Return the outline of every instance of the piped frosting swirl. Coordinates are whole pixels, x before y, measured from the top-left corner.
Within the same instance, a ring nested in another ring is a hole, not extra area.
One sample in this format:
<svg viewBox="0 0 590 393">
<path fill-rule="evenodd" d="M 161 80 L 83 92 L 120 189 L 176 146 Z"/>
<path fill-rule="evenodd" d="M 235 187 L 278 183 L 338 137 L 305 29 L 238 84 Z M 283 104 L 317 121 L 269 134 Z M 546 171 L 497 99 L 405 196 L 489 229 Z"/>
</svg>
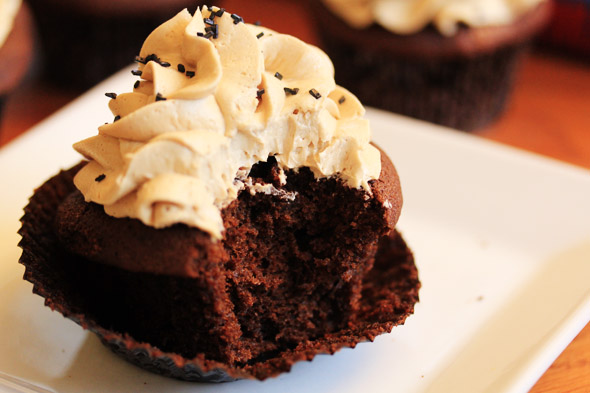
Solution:
<svg viewBox="0 0 590 393">
<path fill-rule="evenodd" d="M 350 187 L 363 188 L 370 193 L 369 181 L 378 178 L 381 168 L 379 151 L 369 143 L 370 131 L 362 106 L 355 96 L 335 84 L 332 62 L 322 51 L 295 38 L 261 27 L 242 23 L 240 18 L 216 8 L 196 10 L 193 16 L 185 9 L 152 32 L 141 49 L 137 74 L 142 76 L 131 92 L 112 97 L 109 106 L 117 121 L 99 127 L 99 134 L 75 144 L 75 149 L 90 161 L 75 177 L 74 182 L 87 200 L 103 205 L 108 215 L 137 218 L 147 225 L 160 228 L 179 223 L 197 227 L 220 239 L 224 231 L 220 210 L 236 199 L 247 182 L 247 174 L 254 164 L 274 156 L 282 170 L 309 167 L 317 178 L 338 176 Z"/>
</svg>

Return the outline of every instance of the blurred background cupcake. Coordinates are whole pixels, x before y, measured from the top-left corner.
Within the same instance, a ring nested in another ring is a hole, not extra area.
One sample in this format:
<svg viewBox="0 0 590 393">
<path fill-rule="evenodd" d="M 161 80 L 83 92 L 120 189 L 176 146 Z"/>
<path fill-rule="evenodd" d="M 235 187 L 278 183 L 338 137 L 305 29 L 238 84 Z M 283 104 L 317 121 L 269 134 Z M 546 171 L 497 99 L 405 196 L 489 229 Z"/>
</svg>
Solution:
<svg viewBox="0 0 590 393">
<path fill-rule="evenodd" d="M 34 33 L 31 15 L 28 7 L 19 0 L 0 0 L 0 117 L 5 102 L 11 92 L 15 90 L 23 80 L 31 66 L 33 54 Z"/>
<path fill-rule="evenodd" d="M 193 12 L 203 1 L 186 0 L 29 0 L 39 30 L 43 60 L 42 71 L 44 79 L 61 87 L 78 90 L 85 90 L 127 65 L 131 64 L 138 53 L 145 37 L 156 27 L 185 7 Z"/>
<path fill-rule="evenodd" d="M 323 45 L 335 64 L 337 82 L 348 88 L 366 104 L 435 123 L 467 131 L 479 129 L 489 124 L 502 113 L 513 82 L 516 67 L 531 38 L 545 26 L 551 14 L 551 3 L 547 0 L 312 0 L 312 6 Z"/>
</svg>

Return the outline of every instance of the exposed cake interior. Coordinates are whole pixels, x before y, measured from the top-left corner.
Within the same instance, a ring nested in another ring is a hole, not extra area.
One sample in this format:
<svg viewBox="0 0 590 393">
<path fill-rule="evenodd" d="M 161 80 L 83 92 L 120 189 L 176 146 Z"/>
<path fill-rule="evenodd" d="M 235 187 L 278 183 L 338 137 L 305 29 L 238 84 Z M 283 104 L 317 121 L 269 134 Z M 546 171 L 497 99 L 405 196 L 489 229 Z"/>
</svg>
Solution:
<svg viewBox="0 0 590 393">
<path fill-rule="evenodd" d="M 389 183 L 373 181 L 371 197 L 364 190 L 347 187 L 337 178 L 316 180 L 307 168 L 286 172 L 288 181 L 282 186 L 277 163 L 271 158 L 268 162 L 255 165 L 251 172 L 252 190 L 258 185 L 272 191 L 267 193 L 244 190 L 235 201 L 222 211 L 226 232 L 222 242 L 212 242 L 209 235 L 197 229 L 182 225 L 161 229 L 151 228 L 134 219 L 116 219 L 104 214 L 101 206 L 84 202 L 80 192 L 73 192 L 59 209 L 56 226 L 62 245 L 87 260 L 83 263 L 77 262 L 75 268 L 86 270 L 80 290 L 85 292 L 101 325 L 132 336 L 135 340 L 148 342 L 164 351 L 177 353 L 189 359 L 203 352 L 207 358 L 238 366 L 261 361 L 295 347 L 300 343 L 343 329 L 354 322 L 358 310 L 363 277 L 371 269 L 379 239 L 393 230 L 401 198 L 393 192 L 398 177 L 392 176 Z M 385 168 L 393 170 L 390 163 Z"/>
</svg>

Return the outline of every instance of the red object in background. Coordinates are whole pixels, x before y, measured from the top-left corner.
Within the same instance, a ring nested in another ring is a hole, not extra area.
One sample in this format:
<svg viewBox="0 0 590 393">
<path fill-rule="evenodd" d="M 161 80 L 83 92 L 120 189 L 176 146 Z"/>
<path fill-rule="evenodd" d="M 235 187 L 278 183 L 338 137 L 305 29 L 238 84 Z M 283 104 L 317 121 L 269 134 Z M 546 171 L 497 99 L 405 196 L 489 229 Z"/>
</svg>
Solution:
<svg viewBox="0 0 590 393">
<path fill-rule="evenodd" d="M 590 60 L 590 0 L 554 0 L 554 14 L 548 27 L 540 37 L 541 41 L 557 48 L 566 50 L 578 54 L 587 55 Z"/>
</svg>

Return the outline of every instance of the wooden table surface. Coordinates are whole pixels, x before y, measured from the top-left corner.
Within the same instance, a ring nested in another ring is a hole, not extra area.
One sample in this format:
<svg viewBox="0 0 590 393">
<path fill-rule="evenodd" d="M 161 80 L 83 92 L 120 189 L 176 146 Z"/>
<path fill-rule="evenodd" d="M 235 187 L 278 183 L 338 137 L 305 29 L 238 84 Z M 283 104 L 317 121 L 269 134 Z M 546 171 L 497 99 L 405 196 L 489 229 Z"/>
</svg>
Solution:
<svg viewBox="0 0 590 393">
<path fill-rule="evenodd" d="M 524 60 L 517 78 L 514 92 L 501 119 L 491 126 L 476 133 L 479 136 L 524 149 L 586 168 L 590 170 L 590 61 L 584 62 L 535 50 Z M 78 93 L 57 90 L 38 80 L 31 79 L 8 99 L 0 127 L 0 146 L 4 145 L 56 110 L 76 97 Z M 579 334 L 533 387 L 530 393 L 590 393 L 590 323 Z M 274 2 L 226 0 L 225 7 L 243 16 L 246 21 L 262 21 L 264 25 L 299 37 L 309 42 L 318 43 L 315 31 L 302 13 L 297 2 L 282 0 Z"/>
</svg>

